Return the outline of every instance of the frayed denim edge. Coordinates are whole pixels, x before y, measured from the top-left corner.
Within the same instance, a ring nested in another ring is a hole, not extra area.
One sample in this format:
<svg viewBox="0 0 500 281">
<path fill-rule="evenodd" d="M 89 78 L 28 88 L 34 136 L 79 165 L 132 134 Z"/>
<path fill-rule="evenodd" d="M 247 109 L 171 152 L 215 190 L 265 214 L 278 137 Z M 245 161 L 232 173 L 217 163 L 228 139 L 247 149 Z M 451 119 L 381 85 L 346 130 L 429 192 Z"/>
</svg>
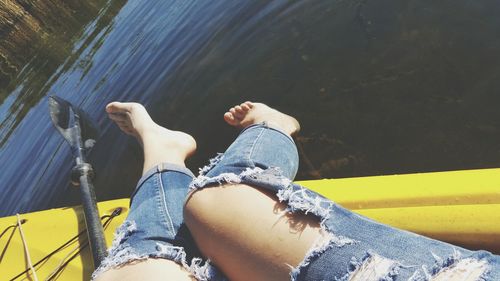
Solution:
<svg viewBox="0 0 500 281">
<path fill-rule="evenodd" d="M 325 223 L 330 217 L 331 211 L 334 205 L 332 202 L 320 196 L 311 196 L 312 192 L 301 186 L 289 184 L 284 188 L 280 189 L 277 194 L 278 198 L 280 202 L 286 202 L 290 212 L 303 212 L 307 214 L 311 213 L 320 218 L 320 226 L 324 234 L 325 235 L 320 238 L 323 243 L 316 243 L 306 255 L 303 261 L 295 268 L 290 272 L 291 280 L 293 281 L 297 280 L 302 270 L 308 266 L 312 261 L 314 259 L 318 257 L 327 250 L 334 247 L 338 247 L 339 248 L 348 245 L 356 244 L 358 241 L 339 235 L 332 234 L 333 231 L 328 228 Z"/>
<path fill-rule="evenodd" d="M 138 254 L 128 243 L 124 242 L 131 234 L 137 230 L 135 222 L 131 221 L 126 221 L 116 230 L 114 239 L 110 249 L 108 249 L 108 255 L 102 262 L 98 269 L 96 269 L 92 275 L 91 280 L 95 280 L 97 276 L 106 271 L 113 268 L 118 268 L 134 261 L 142 261 L 151 258 L 161 258 L 171 260 L 181 265 L 199 281 L 207 281 L 211 280 L 217 276 L 217 270 L 211 265 L 210 260 L 204 261 L 200 258 L 193 258 L 190 266 L 186 260 L 186 253 L 183 247 L 174 246 L 157 243 L 156 246 L 156 252 L 145 254 Z"/>
<path fill-rule="evenodd" d="M 243 178 L 250 175 L 264 171 L 260 168 L 256 167 L 254 168 L 248 168 L 244 171 L 238 175 L 231 173 L 223 173 L 217 176 L 213 177 L 207 177 L 200 173 L 200 175 L 191 182 L 190 187 L 191 190 L 201 189 L 211 184 L 218 184 L 220 185 L 224 183 L 229 183 L 236 184 L 241 183 Z"/>
<path fill-rule="evenodd" d="M 490 270 L 491 269 L 487 266 L 488 262 L 483 259 L 479 260 L 471 258 L 467 258 L 463 259 L 460 252 L 455 248 L 453 248 L 454 252 L 448 258 L 444 259 L 435 254 L 431 252 L 432 255 L 435 260 L 435 265 L 429 270 L 424 264 L 420 270 L 415 271 L 413 275 L 407 281 L 431 281 L 434 276 L 435 276 L 444 270 L 451 268 L 461 261 L 469 259 L 479 261 L 484 261 L 486 264 L 484 271 L 481 275 L 477 281 L 487 281 Z"/>
<path fill-rule="evenodd" d="M 199 175 L 202 176 L 206 175 L 211 169 L 221 161 L 224 154 L 222 153 L 217 153 L 217 155 L 209 160 L 209 164 L 199 169 Z"/>
<path fill-rule="evenodd" d="M 302 262 L 296 267 L 291 269 L 290 275 L 291 281 L 295 281 L 299 276 L 302 270 L 306 268 L 313 260 L 318 257 L 327 250 L 334 247 L 343 247 L 341 246 L 357 243 L 353 240 L 345 237 L 340 237 L 328 232 L 325 232 L 325 236 L 320 237 L 318 240 L 305 256 Z"/>
<path fill-rule="evenodd" d="M 362 267 L 364 263 L 369 262 L 373 258 L 378 257 L 386 260 L 392 262 L 392 264 L 387 272 L 385 272 L 385 275 L 378 278 L 377 281 L 393 281 L 395 277 L 399 274 L 399 271 L 402 266 L 399 262 L 385 258 L 369 251 L 365 255 L 360 261 L 354 257 L 351 259 L 348 271 L 343 277 L 333 279 L 336 281 L 347 281 L 351 279 L 354 273 Z"/>
<path fill-rule="evenodd" d="M 210 164 L 200 170 L 200 175 L 191 182 L 190 189 L 195 190 L 204 188 L 209 185 L 228 183 L 233 184 L 258 182 L 260 176 L 272 176 L 273 183 L 279 187 L 276 195 L 279 201 L 287 203 L 287 211 L 293 213 L 298 212 L 302 212 L 306 214 L 312 213 L 320 219 L 320 226 L 324 234 L 306 255 L 303 261 L 295 268 L 291 267 L 290 277 L 292 281 L 296 281 L 303 268 L 305 268 L 317 257 L 327 250 L 333 247 L 341 247 L 345 245 L 354 244 L 358 242 L 346 237 L 335 235 L 326 227 L 325 223 L 330 217 L 330 212 L 333 206 L 332 202 L 320 196 L 311 196 L 313 193 L 305 188 L 298 185 L 294 185 L 291 180 L 283 176 L 279 168 L 273 167 L 264 170 L 258 167 L 252 168 L 246 168 L 243 172 L 238 175 L 234 173 L 223 173 L 214 177 L 207 177 L 204 175 L 221 160 L 222 156 L 220 153 L 216 158 L 210 160 Z"/>
</svg>

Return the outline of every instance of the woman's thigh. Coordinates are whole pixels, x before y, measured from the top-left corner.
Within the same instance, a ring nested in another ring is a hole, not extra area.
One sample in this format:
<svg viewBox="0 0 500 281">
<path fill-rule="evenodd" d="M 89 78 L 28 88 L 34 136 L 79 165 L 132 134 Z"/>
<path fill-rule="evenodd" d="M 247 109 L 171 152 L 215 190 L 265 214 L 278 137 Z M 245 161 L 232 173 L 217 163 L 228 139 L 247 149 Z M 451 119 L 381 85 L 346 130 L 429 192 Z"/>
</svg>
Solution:
<svg viewBox="0 0 500 281">
<path fill-rule="evenodd" d="M 446 280 L 474 281 L 479 280 L 500 280 L 500 258 L 486 251 L 470 251 L 459 247 L 387 226 L 353 213 L 337 205 L 318 194 L 294 184 L 278 187 L 276 192 L 262 190 L 257 182 L 243 176 L 243 184 L 204 188 L 193 193 L 187 202 L 185 209 L 186 222 L 202 252 L 214 261 L 231 280 L 349 280 L 353 281 L 404 280 L 427 280 L 431 281 Z M 269 175 L 258 175 L 252 175 L 264 181 L 269 179 Z"/>
<path fill-rule="evenodd" d="M 462 280 L 494 280 L 499 279 L 499 258 L 487 252 L 473 252 L 445 243 L 383 225 L 353 213 L 335 204 L 322 196 L 291 182 L 298 166 L 297 151 L 292 139 L 279 131 L 261 124 L 246 128 L 227 150 L 203 169 L 201 175 L 190 184 L 194 190 L 188 198 L 184 209 L 186 222 L 202 252 L 215 262 L 232 280 L 346 280 L 440 280 L 448 274 L 457 274 L 465 269 L 462 276 L 469 276 Z"/>
<path fill-rule="evenodd" d="M 298 265 L 311 247 L 316 243 L 321 243 L 322 235 L 318 220 L 314 217 L 301 214 L 294 214 L 287 212 L 285 204 L 277 202 L 272 193 L 264 190 L 241 184 L 236 184 L 208 188 L 195 192 L 186 203 L 185 214 L 185 220 L 199 247 L 204 255 L 211 259 L 225 274 L 232 281 L 247 280 L 290 280 L 290 270 Z"/>
</svg>

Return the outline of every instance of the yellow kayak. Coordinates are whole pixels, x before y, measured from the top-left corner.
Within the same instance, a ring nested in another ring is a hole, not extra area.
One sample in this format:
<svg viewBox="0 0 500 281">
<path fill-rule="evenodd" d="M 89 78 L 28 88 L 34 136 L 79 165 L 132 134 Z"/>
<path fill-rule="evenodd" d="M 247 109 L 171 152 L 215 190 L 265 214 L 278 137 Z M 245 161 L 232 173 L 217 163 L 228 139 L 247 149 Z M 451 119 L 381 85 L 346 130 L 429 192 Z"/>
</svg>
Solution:
<svg viewBox="0 0 500 281">
<path fill-rule="evenodd" d="M 473 249 L 484 249 L 500 254 L 500 173 L 500 169 L 482 169 L 476 170 L 369 177 L 304 181 L 298 183 L 320 193 L 353 211 L 387 224 Z M 85 224 L 81 207 L 69 207 L 19 215 L 23 222 L 18 228 L 16 216 L 0 218 L 0 280 L 32 280 L 28 272 L 24 273 L 28 267 L 28 255 L 40 280 L 88 280 L 93 270 L 90 253 L 86 243 Z M 129 202 L 128 198 L 98 203 L 99 209 L 105 225 L 105 235 L 109 247 L 111 243 L 114 230 L 126 217 Z M 23 240 L 19 230 L 25 234 Z"/>
</svg>

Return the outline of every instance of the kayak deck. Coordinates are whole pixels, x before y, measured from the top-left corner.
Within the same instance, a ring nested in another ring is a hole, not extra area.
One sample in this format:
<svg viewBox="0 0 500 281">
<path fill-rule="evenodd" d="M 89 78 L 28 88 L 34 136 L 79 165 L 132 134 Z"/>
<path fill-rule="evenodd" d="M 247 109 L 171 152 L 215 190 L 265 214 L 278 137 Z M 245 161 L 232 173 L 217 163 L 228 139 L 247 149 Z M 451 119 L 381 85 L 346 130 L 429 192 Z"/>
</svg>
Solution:
<svg viewBox="0 0 500 281">
<path fill-rule="evenodd" d="M 397 227 L 473 249 L 485 249 L 496 253 L 500 253 L 500 198 L 500 169 L 474 170 L 416 174 L 305 181 L 297 182 L 318 192 L 349 209 L 378 221 Z M 93 270 L 89 248 L 85 247 L 81 253 L 76 252 L 87 242 L 82 207 L 69 207 L 20 215 L 26 221 L 22 227 L 33 265 L 42 260 L 35 268 L 40 279 L 44 279 L 51 275 L 57 277 L 52 280 L 88 280 Z M 9 281 L 28 267 L 15 216 L 0 218 L 0 252 L 0 270 L 2 277 Z M 129 199 L 121 199 L 98 203 L 101 216 L 105 216 L 103 222 L 109 221 L 105 229 L 105 235 L 108 247 L 111 245 L 114 229 L 120 225 L 127 215 Z M 81 232 L 81 235 L 45 260 L 43 258 Z M 22 274 L 17 280 L 29 279 L 28 274 Z M 109 217 L 118 208 L 122 213 Z"/>
<path fill-rule="evenodd" d="M 343 206 L 358 213 L 378 221 L 403 229 L 472 249 L 486 249 L 496 253 L 500 253 L 500 184 L 500 169 L 480 169 L 474 170 L 426 173 L 401 175 L 379 176 L 297 182 L 329 198 Z"/>
</svg>

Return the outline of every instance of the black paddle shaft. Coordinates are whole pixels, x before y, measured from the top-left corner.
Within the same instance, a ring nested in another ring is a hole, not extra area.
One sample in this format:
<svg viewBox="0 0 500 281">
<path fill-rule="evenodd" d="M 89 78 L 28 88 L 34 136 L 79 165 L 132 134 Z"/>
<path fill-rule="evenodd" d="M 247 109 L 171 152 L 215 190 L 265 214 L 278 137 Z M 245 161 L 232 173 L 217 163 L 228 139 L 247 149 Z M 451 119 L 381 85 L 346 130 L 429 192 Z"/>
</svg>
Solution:
<svg viewBox="0 0 500 281">
<path fill-rule="evenodd" d="M 89 241 L 94 263 L 94 268 L 100 267 L 99 266 L 106 255 L 106 247 L 103 229 L 98 211 L 96 198 L 92 182 L 93 174 L 93 170 L 90 164 L 86 163 L 77 164 L 73 169 L 72 174 L 72 178 L 78 177 L 80 185 L 81 197 L 87 231 L 88 233 Z"/>
<path fill-rule="evenodd" d="M 75 107 L 67 101 L 61 98 L 52 95 L 49 99 L 49 106 L 51 118 L 56 128 L 71 146 L 72 151 L 76 164 L 72 171 L 71 179 L 73 183 L 80 186 L 82 203 L 87 231 L 95 269 L 99 266 L 106 255 L 106 246 L 103 229 L 98 211 L 97 202 L 92 181 L 94 173 L 91 165 L 85 161 L 85 149 L 91 146 L 95 141 L 95 137 L 90 134 L 89 126 L 90 122 L 83 111 Z M 82 127 L 84 132 L 82 137 Z"/>
<path fill-rule="evenodd" d="M 82 203 L 87 231 L 95 268 L 99 267 L 99 266 L 106 255 L 106 247 L 103 229 L 98 211 L 97 202 L 92 181 L 94 174 L 92 166 L 86 162 L 84 151 L 84 147 L 81 134 L 80 120 L 81 116 L 75 112 L 74 119 L 73 141 L 77 145 L 73 145 L 72 149 L 76 164 L 72 171 L 72 179 L 78 178 L 81 194 Z"/>
</svg>

